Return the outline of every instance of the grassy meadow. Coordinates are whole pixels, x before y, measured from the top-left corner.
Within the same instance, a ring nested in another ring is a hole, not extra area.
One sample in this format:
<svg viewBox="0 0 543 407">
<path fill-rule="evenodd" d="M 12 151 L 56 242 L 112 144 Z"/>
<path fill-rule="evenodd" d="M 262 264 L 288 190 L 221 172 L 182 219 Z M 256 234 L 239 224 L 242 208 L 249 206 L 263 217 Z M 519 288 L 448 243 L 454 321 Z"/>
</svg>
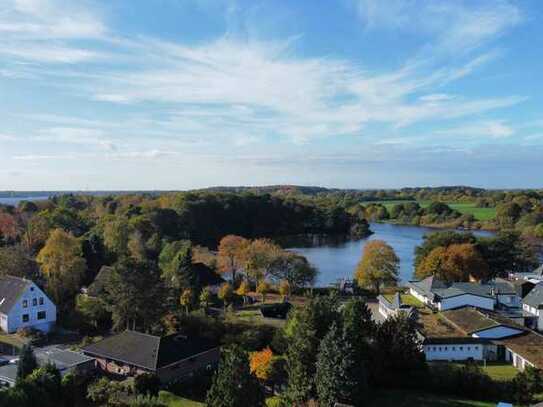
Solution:
<svg viewBox="0 0 543 407">
<path fill-rule="evenodd" d="M 448 206 L 457 211 L 463 214 L 470 214 L 474 216 L 477 221 L 486 221 L 494 219 L 496 215 L 496 208 L 480 208 L 475 206 L 477 205 L 473 202 L 469 203 L 465 203 L 445 202 Z M 377 203 L 381 204 L 386 207 L 389 212 L 394 205 L 401 203 L 405 203 L 410 201 L 394 200 L 389 201 L 375 201 L 363 202 L 362 205 L 367 205 L 373 203 Z M 431 201 L 418 201 L 419 205 L 422 207 L 426 207 L 430 205 Z"/>
</svg>

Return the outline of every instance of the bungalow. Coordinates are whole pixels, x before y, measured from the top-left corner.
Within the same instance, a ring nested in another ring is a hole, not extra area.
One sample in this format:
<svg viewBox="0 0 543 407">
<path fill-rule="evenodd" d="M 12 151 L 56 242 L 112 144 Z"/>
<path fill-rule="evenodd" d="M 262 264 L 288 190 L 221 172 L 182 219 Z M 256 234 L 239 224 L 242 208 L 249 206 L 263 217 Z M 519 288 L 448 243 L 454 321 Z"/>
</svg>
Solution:
<svg viewBox="0 0 543 407">
<path fill-rule="evenodd" d="M 506 350 L 505 355 L 505 359 L 511 363 L 520 370 L 524 370 L 528 366 L 534 367 L 539 369 L 543 369 L 543 336 L 530 330 L 524 335 L 508 338 L 501 341 Z"/>
<path fill-rule="evenodd" d="M 411 294 L 425 304 L 439 311 L 443 311 L 466 306 L 472 306 L 493 311 L 496 303 L 494 287 L 488 284 L 483 284 L 463 282 L 455 283 L 448 285 L 435 277 L 431 276 L 419 281 L 410 281 L 408 285 Z"/>
<path fill-rule="evenodd" d="M 163 383 L 167 383 L 186 379 L 193 376 L 197 371 L 205 369 L 212 369 L 218 362 L 220 355 L 219 347 L 215 341 L 204 338 L 188 337 L 181 334 L 175 334 L 163 337 L 154 336 L 134 331 L 125 331 L 125 332 L 109 337 L 99 342 L 87 346 L 82 349 L 83 353 L 96 359 L 98 368 L 105 372 L 120 376 L 133 376 L 144 373 L 155 373 Z"/>
<path fill-rule="evenodd" d="M 438 360 L 496 360 L 503 356 L 503 350 L 494 341 L 525 334 L 524 328 L 494 313 L 489 314 L 472 307 L 464 307 L 457 309 L 451 310 L 440 313 L 438 323 L 449 327 L 444 336 L 435 336 L 427 335 L 422 344 L 427 360 L 431 361 Z"/>
<path fill-rule="evenodd" d="M 407 315 L 411 315 L 416 311 L 414 307 L 408 305 L 403 303 L 401 298 L 401 294 L 397 291 L 391 299 L 387 299 L 385 296 L 381 295 L 378 296 L 379 306 L 379 312 L 385 319 L 391 316 L 395 316 L 401 313 L 406 313 Z"/>
<path fill-rule="evenodd" d="M 543 282 L 543 265 L 541 265 L 533 271 L 531 272 L 526 272 L 512 273 L 508 276 L 514 280 L 520 280 L 531 281 L 536 284 L 540 282 Z"/>
<path fill-rule="evenodd" d="M 0 326 L 3 331 L 7 333 L 13 333 L 22 328 L 29 328 L 47 332 L 51 330 L 55 323 L 56 319 L 56 306 L 40 288 L 32 281 L 22 278 L 11 276 L 0 276 Z"/>
<path fill-rule="evenodd" d="M 527 326 L 539 330 L 543 330 L 543 283 L 539 283 L 534 287 L 522 301 L 522 307 L 526 322 Z"/>
<path fill-rule="evenodd" d="M 54 346 L 42 348 L 34 348 L 34 353 L 39 366 L 43 366 L 49 363 L 54 364 L 57 368 L 62 376 L 71 373 L 82 375 L 87 375 L 93 372 L 95 368 L 95 359 L 76 352 L 59 348 Z M 17 368 L 18 358 L 10 362 L 0 366 L 0 386 L 6 386 L 11 387 L 15 385 L 17 377 Z"/>
</svg>

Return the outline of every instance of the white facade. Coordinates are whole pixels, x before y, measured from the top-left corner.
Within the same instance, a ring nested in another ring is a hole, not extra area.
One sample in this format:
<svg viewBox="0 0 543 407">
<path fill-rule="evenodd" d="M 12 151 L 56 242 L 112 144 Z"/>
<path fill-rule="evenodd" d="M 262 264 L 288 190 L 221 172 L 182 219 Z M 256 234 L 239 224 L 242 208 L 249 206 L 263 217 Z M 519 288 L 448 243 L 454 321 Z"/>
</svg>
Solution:
<svg viewBox="0 0 543 407">
<path fill-rule="evenodd" d="M 465 306 L 471 306 L 480 308 L 488 310 L 493 310 L 494 308 L 495 300 L 492 298 L 478 296 L 471 294 L 464 294 L 456 296 L 442 299 L 436 305 L 439 311 L 444 311 Z"/>
<path fill-rule="evenodd" d="M 410 288 L 410 294 L 412 295 L 420 301 L 425 304 L 430 304 L 431 306 L 431 302 L 428 297 L 425 296 L 419 293 L 419 292 L 412 288 Z"/>
<path fill-rule="evenodd" d="M 49 332 L 56 322 L 56 306 L 37 285 L 32 282 L 17 300 L 10 310 L 8 314 L 4 314 L 0 313 L 0 326 L 3 331 L 9 333 L 13 333 L 22 328 L 31 328 L 47 332 Z"/>
<path fill-rule="evenodd" d="M 506 361 L 511 362 L 517 369 L 522 370 L 529 366 L 534 367 L 534 365 L 524 358 L 518 354 L 514 352 L 508 348 L 506 348 Z"/>
<path fill-rule="evenodd" d="M 432 344 L 424 345 L 424 352 L 428 361 L 460 361 L 472 359 L 475 360 L 484 360 L 484 345 L 480 344 L 467 343 L 463 344 Z"/>
</svg>

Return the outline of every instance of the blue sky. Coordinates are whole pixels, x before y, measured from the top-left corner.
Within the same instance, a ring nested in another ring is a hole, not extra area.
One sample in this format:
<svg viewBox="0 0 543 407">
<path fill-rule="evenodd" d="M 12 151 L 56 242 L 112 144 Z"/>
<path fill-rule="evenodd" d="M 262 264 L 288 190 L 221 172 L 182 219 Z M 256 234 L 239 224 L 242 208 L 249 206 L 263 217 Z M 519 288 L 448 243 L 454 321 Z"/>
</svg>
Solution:
<svg viewBox="0 0 543 407">
<path fill-rule="evenodd" d="M 466 184 L 493 188 L 542 187 L 543 131 L 543 5 L 539 0 L 524 1 L 312 0 L 299 1 L 217 0 L 116 0 L 110 1 L 0 0 L 0 189 L 184 189 L 216 185 L 257 185 L 282 183 L 357 188 Z"/>
</svg>

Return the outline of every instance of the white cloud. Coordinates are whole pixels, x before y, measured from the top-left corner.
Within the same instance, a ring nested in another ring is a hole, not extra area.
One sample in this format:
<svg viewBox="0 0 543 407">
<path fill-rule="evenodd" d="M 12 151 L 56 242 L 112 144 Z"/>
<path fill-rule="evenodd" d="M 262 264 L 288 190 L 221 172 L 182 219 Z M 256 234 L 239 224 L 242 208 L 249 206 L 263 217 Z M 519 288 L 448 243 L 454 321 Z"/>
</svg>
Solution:
<svg viewBox="0 0 543 407">
<path fill-rule="evenodd" d="M 82 3 L 54 0 L 0 0 L 0 55 L 2 54 L 28 61 L 36 61 L 52 63 L 70 63 L 81 62 L 94 59 L 100 56 L 98 52 L 72 44 L 72 40 L 95 40 L 104 39 L 107 31 L 104 24 L 99 17 L 90 12 L 88 8 L 82 7 Z"/>
<path fill-rule="evenodd" d="M 489 121 L 483 121 L 459 126 L 447 129 L 440 130 L 433 133 L 434 135 L 443 136 L 470 137 L 470 138 L 477 137 L 482 138 L 501 139 L 511 137 L 517 132 L 513 127 L 502 120 L 491 120 Z"/>
<path fill-rule="evenodd" d="M 516 5 L 506 0 L 499 0 L 491 2 L 463 2 L 459 1 L 439 2 L 427 0 L 353 0 L 359 15 L 367 29 L 373 30 L 382 29 L 392 29 L 420 33 L 426 35 L 434 46 L 434 50 L 463 52 L 475 49 L 488 41 L 496 38 L 522 21 L 522 13 Z"/>
</svg>

